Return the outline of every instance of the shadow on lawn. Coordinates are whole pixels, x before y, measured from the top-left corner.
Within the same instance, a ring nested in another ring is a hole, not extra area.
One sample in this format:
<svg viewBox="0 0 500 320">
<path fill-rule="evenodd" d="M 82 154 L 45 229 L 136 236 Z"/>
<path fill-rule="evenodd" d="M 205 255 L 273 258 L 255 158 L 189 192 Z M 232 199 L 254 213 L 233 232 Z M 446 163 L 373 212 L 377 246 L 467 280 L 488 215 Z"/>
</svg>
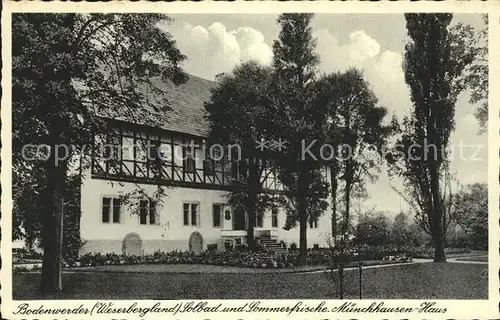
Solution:
<svg viewBox="0 0 500 320">
<path fill-rule="evenodd" d="M 158 274 L 80 273 L 64 273 L 63 278 L 64 290 L 54 296 L 42 297 L 37 291 L 40 273 L 22 273 L 13 276 L 13 297 L 17 300 L 48 299 L 256 299 L 330 299 L 334 298 L 332 285 L 322 273 L 288 274 L 268 274 L 264 273 L 244 274 Z M 368 299 L 488 299 L 488 282 L 485 270 L 488 265 L 466 264 L 452 264 L 424 263 L 367 269 L 363 271 L 363 298 Z M 346 298 L 357 299 L 359 293 L 356 281 L 350 281 Z M 348 276 L 357 277 L 357 271 L 350 269 Z"/>
</svg>

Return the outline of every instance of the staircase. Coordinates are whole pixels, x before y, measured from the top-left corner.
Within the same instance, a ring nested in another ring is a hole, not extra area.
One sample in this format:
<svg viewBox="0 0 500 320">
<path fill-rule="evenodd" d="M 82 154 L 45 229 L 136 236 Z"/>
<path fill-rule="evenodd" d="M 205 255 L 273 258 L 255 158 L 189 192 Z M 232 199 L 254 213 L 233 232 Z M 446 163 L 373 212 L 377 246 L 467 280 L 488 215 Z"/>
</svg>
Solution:
<svg viewBox="0 0 500 320">
<path fill-rule="evenodd" d="M 259 238 L 260 244 L 267 249 L 271 250 L 279 254 L 284 254 L 288 253 L 288 249 L 282 247 L 281 243 L 277 242 L 277 240 L 273 239 L 268 236 L 263 236 Z"/>
</svg>

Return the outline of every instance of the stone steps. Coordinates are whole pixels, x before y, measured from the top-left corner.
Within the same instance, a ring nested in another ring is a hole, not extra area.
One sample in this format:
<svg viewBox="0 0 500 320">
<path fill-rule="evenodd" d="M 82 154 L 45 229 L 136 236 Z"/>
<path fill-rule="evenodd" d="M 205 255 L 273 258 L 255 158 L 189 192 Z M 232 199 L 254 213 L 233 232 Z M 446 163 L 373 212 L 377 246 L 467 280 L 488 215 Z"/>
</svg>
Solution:
<svg viewBox="0 0 500 320">
<path fill-rule="evenodd" d="M 276 239 L 272 239 L 268 237 L 261 237 L 259 240 L 262 245 L 266 248 L 271 250 L 279 254 L 283 254 L 288 252 L 288 249 L 282 247 L 281 243 L 277 242 L 277 240 Z"/>
</svg>

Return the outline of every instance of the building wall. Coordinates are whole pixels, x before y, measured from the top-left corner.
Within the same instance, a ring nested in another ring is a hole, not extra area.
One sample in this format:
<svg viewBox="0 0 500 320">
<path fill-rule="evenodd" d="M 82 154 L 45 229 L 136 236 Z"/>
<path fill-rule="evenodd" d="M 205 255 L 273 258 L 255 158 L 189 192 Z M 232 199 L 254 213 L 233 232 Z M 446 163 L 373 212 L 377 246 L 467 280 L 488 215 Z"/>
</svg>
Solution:
<svg viewBox="0 0 500 320">
<path fill-rule="evenodd" d="M 83 183 L 81 195 L 82 210 L 81 223 L 81 235 L 86 243 L 81 249 L 81 254 L 89 252 L 98 252 L 105 253 L 109 252 L 122 253 L 122 241 L 129 234 L 137 234 L 142 241 L 142 253 L 150 253 L 155 251 L 188 250 L 190 237 L 193 232 L 199 232 L 203 238 L 203 248 L 207 249 L 208 244 L 217 244 L 219 249 L 223 249 L 223 241 L 220 235 L 222 230 L 232 230 L 232 220 L 222 219 L 223 227 L 213 227 L 212 204 L 227 204 L 227 192 L 223 191 L 174 187 L 168 188 L 162 204 L 158 207 L 159 223 L 155 225 L 140 225 L 138 214 L 132 214 L 130 208 L 122 204 L 121 208 L 120 223 L 102 223 L 102 197 L 118 197 L 133 191 L 137 187 L 135 183 L 123 182 L 113 182 L 105 180 L 86 178 Z M 330 212 L 328 208 L 319 220 L 318 228 L 308 229 L 308 244 L 311 248 L 315 244 L 326 246 L 326 237 L 330 229 Z M 288 231 L 282 229 L 286 219 L 284 210 L 279 210 L 278 217 L 278 227 L 276 231 L 279 240 L 283 240 L 289 244 L 294 243 L 299 244 L 299 231 L 298 226 Z M 185 226 L 183 222 L 183 202 L 194 202 L 199 203 L 199 226 Z M 264 216 L 263 227 L 260 229 L 272 229 L 271 213 L 267 212 Z M 150 196 L 156 191 L 156 186 L 144 184 L 140 185 Z"/>
</svg>

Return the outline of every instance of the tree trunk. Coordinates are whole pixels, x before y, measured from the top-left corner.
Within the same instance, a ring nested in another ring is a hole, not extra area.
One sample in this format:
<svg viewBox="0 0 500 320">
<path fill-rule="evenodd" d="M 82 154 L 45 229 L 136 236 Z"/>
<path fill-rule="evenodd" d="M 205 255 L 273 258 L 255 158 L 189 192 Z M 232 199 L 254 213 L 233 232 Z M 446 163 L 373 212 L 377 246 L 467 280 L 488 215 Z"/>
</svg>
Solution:
<svg viewBox="0 0 500 320">
<path fill-rule="evenodd" d="M 335 245 L 336 241 L 337 229 L 337 222 L 336 207 L 337 209 L 336 202 L 336 197 L 338 185 L 336 174 L 334 171 L 333 166 L 331 169 L 331 183 L 332 191 L 331 189 L 332 205 L 331 227 L 333 245 Z"/>
<path fill-rule="evenodd" d="M 300 232 L 299 254 L 299 264 L 302 265 L 307 265 L 307 219 L 306 210 L 305 206 L 300 206 L 302 207 L 298 209 L 302 212 L 300 212 L 300 226 L 299 224 Z"/>
<path fill-rule="evenodd" d="M 66 163 L 59 162 L 56 166 L 55 159 L 55 151 L 53 145 L 51 148 L 51 156 L 47 162 L 47 184 L 42 198 L 43 204 L 42 220 L 43 224 L 42 234 L 43 240 L 43 248 L 44 252 L 43 256 L 40 292 L 46 294 L 62 290 L 61 270 L 62 244 L 62 226 L 63 204 L 63 193 L 66 176 Z"/>
<path fill-rule="evenodd" d="M 249 203 L 247 207 L 248 218 L 247 233 L 247 242 L 248 248 L 252 251 L 256 251 L 256 243 L 254 233 L 254 226 L 256 219 L 256 212 L 255 201 L 250 200 L 249 198 Z"/>
<path fill-rule="evenodd" d="M 434 256 L 434 262 L 446 262 L 444 243 L 444 238 L 442 224 L 442 216 L 443 212 L 440 194 L 439 181 L 439 169 L 437 161 L 432 161 L 430 166 L 431 180 L 431 190 L 433 201 L 432 215 L 431 219 L 432 223 L 432 237 L 434 244 L 435 249 Z"/>
<path fill-rule="evenodd" d="M 342 237 L 345 237 L 348 232 L 350 215 L 350 197 L 351 181 L 349 177 L 346 181 L 345 200 L 345 211 L 344 222 L 342 230 Z"/>
<path fill-rule="evenodd" d="M 247 212 L 248 216 L 247 235 L 247 242 L 248 246 L 251 251 L 256 251 L 256 244 L 254 232 L 254 227 L 256 220 L 257 212 L 257 201 L 259 190 L 260 180 L 259 171 L 257 167 L 257 162 L 255 159 L 248 162 L 248 195 Z"/>
<path fill-rule="evenodd" d="M 306 205 L 307 201 L 307 195 L 308 183 L 306 179 L 305 172 L 305 165 L 301 167 L 298 179 L 298 186 L 299 194 L 298 199 L 299 229 L 299 265 L 307 265 L 307 233 L 308 213 Z"/>
</svg>

